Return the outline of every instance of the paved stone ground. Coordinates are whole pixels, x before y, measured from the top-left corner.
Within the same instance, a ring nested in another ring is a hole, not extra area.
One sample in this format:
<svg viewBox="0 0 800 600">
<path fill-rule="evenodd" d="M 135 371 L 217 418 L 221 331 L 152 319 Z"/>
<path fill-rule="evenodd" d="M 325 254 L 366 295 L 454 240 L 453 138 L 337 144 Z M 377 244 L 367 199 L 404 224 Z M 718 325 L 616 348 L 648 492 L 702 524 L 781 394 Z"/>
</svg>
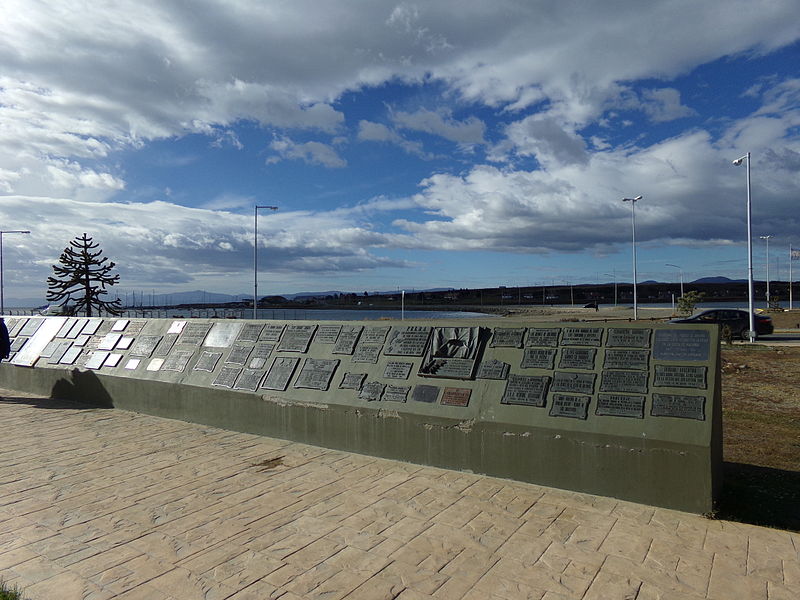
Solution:
<svg viewBox="0 0 800 600">
<path fill-rule="evenodd" d="M 108 599 L 141 600 L 382 599 L 656 599 L 797 599 L 800 588 L 800 535 L 544 487 L 390 461 L 120 411 L 91 408 L 0 390 L 0 418 L 5 432 L 0 460 L 0 574 L 9 583 L 24 587 L 26 597 L 35 600 Z"/>
</svg>

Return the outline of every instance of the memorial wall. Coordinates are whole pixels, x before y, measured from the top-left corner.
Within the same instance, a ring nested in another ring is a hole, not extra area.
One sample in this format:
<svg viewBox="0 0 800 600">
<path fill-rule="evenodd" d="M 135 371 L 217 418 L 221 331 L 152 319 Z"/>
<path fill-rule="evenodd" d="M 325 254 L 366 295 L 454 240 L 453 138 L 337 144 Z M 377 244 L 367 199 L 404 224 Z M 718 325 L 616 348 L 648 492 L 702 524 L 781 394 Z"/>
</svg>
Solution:
<svg viewBox="0 0 800 600">
<path fill-rule="evenodd" d="M 5 319 L 12 339 L 12 355 L 2 369 L 5 387 L 104 404 L 126 409 L 412 462 L 481 473 L 697 512 L 711 511 L 718 490 L 721 464 L 721 428 L 718 329 L 707 325 L 552 323 L 498 320 L 359 322 L 259 321 L 38 317 Z"/>
</svg>

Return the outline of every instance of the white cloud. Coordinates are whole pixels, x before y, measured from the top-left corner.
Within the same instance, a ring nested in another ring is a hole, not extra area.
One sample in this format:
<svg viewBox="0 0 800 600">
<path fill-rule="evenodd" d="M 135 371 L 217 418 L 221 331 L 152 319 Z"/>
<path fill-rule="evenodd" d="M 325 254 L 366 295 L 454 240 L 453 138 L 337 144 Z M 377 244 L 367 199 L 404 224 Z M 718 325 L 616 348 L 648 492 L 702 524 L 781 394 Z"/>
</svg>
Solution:
<svg viewBox="0 0 800 600">
<path fill-rule="evenodd" d="M 432 156 L 424 151 L 423 146 L 420 142 L 412 141 L 405 138 L 395 130 L 393 130 L 382 124 L 364 120 L 359 121 L 359 127 L 357 135 L 358 140 L 363 141 L 382 142 L 396 145 L 409 154 L 417 156 L 423 159 L 430 159 Z"/>
<path fill-rule="evenodd" d="M 339 156 L 335 150 L 329 145 L 314 141 L 302 143 L 297 143 L 284 136 L 272 141 L 269 147 L 278 155 L 267 158 L 267 164 L 274 164 L 283 160 L 302 160 L 308 164 L 324 166 L 330 168 L 344 168 L 348 163 Z"/>
<path fill-rule="evenodd" d="M 484 138 L 485 124 L 474 116 L 461 121 L 453 120 L 448 113 L 450 111 L 434 112 L 425 109 L 421 109 L 413 113 L 398 111 L 392 112 L 392 119 L 394 123 L 403 128 L 430 133 L 460 144 L 469 145 L 485 143 Z"/>
</svg>

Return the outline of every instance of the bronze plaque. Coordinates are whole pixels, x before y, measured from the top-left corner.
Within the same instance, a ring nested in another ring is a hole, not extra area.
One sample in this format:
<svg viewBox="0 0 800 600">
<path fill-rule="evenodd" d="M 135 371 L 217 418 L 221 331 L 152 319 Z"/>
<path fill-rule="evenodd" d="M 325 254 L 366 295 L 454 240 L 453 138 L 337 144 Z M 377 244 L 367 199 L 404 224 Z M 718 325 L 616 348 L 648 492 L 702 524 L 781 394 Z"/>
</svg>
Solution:
<svg viewBox="0 0 800 600">
<path fill-rule="evenodd" d="M 471 393 L 471 389 L 467 388 L 463 388 L 445 387 L 440 402 L 442 405 L 463 407 L 467 407 L 469 403 Z"/>
<path fill-rule="evenodd" d="M 356 347 L 352 357 L 352 362 L 357 363 L 371 363 L 373 364 L 377 363 L 382 347 L 380 344 L 369 344 L 361 342 Z"/>
<path fill-rule="evenodd" d="M 414 401 L 428 403 L 435 403 L 438 398 L 440 387 L 429 385 L 416 385 L 412 393 L 412 400 Z"/>
</svg>

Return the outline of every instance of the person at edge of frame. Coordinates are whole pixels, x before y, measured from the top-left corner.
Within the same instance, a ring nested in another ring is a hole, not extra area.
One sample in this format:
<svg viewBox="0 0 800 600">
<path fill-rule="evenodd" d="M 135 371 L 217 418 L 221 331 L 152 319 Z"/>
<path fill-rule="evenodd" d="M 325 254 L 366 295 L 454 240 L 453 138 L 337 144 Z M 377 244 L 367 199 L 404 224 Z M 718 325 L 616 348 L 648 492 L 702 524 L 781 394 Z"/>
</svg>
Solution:
<svg viewBox="0 0 800 600">
<path fill-rule="evenodd" d="M 3 318 L 0 318 L 0 360 L 9 358 L 11 346 L 9 334 L 7 327 Z"/>
</svg>

